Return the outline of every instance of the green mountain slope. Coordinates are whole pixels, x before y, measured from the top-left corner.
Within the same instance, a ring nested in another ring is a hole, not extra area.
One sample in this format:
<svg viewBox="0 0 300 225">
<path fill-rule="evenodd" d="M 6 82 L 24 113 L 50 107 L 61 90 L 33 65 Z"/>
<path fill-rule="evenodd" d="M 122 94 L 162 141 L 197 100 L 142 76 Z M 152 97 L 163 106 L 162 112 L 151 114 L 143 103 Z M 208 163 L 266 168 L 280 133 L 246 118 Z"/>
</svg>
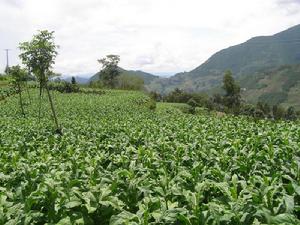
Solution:
<svg viewBox="0 0 300 225">
<path fill-rule="evenodd" d="M 122 68 L 119 68 L 121 75 L 135 76 L 138 77 L 142 78 L 144 80 L 144 84 L 147 85 L 148 85 L 153 81 L 156 79 L 160 78 L 159 77 L 152 74 L 137 70 L 138 71 L 130 70 L 126 70 Z M 99 79 L 99 73 L 101 72 L 98 72 L 90 78 L 90 81 L 95 81 Z"/>
<path fill-rule="evenodd" d="M 290 106 L 294 106 L 298 109 L 300 109 L 300 64 L 295 65 L 288 65 L 282 66 L 274 70 L 272 70 L 262 73 L 258 73 L 252 76 L 244 77 L 239 82 L 243 90 L 242 94 L 244 98 L 250 102 L 254 103 L 258 101 L 266 102 L 272 105 L 276 104 L 280 104 L 286 107 Z"/>
<path fill-rule="evenodd" d="M 182 73 L 177 74 L 167 79 L 155 79 L 148 87 L 148 89 L 158 91 L 162 93 L 168 92 L 177 87 L 190 91 L 206 91 L 220 85 L 224 71 L 228 69 L 232 70 L 236 78 L 251 76 L 256 73 L 276 68 L 282 65 L 289 64 L 295 64 L 300 63 L 300 25 L 296 26 L 272 36 L 263 36 L 253 38 L 244 43 L 219 51 L 211 57 L 204 63 L 190 72 Z"/>
</svg>

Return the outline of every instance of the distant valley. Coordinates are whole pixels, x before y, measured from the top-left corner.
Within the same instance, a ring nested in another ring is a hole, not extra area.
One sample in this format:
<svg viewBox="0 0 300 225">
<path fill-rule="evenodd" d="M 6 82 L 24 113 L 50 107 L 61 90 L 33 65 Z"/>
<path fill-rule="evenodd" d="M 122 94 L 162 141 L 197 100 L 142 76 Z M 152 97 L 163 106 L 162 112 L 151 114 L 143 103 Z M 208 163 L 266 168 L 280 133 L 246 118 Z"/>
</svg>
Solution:
<svg viewBox="0 0 300 225">
<path fill-rule="evenodd" d="M 120 68 L 121 74 L 140 77 L 144 80 L 145 86 L 148 91 L 155 91 L 164 94 L 168 93 L 177 88 L 190 92 L 206 92 L 210 94 L 221 92 L 221 84 L 224 72 L 231 69 L 235 78 L 239 83 L 243 91 L 243 98 L 252 103 L 259 101 L 263 101 L 272 104 L 281 104 L 285 106 L 294 105 L 300 109 L 300 24 L 284 31 L 271 36 L 262 36 L 252 38 L 244 43 L 227 48 L 220 51 L 211 56 L 206 62 L 189 72 L 178 73 L 168 78 L 161 77 L 141 71 L 127 70 Z M 79 83 L 87 84 L 92 81 L 99 79 L 99 72 L 89 78 L 76 77 Z"/>
</svg>

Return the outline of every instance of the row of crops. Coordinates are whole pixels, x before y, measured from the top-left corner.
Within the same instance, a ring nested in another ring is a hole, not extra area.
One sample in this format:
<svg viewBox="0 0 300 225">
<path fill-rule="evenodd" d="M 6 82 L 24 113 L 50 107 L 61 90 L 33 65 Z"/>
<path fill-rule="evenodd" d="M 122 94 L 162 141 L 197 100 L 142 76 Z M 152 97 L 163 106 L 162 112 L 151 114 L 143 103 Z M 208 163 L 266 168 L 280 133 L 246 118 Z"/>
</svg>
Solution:
<svg viewBox="0 0 300 225">
<path fill-rule="evenodd" d="M 151 111 L 146 107 L 147 97 L 139 92 L 111 91 L 100 95 L 88 94 L 63 94 L 55 93 L 54 97 L 60 121 L 63 127 L 63 136 L 56 135 L 53 130 L 48 103 L 44 100 L 42 120 L 38 123 L 37 115 L 38 97 L 31 93 L 33 102 L 25 101 L 26 119 L 20 115 L 17 96 L 11 96 L 4 102 L 0 102 L 0 224 L 109 224 L 113 225 L 134 224 L 150 225 L 163 224 L 181 224 L 185 225 L 212 224 L 300 224 L 300 129 L 299 122 L 289 122 L 253 121 L 240 117 L 223 117 L 219 118 L 203 115 L 182 114 L 179 110 L 161 110 Z"/>
<path fill-rule="evenodd" d="M 3 100 L 8 97 L 16 93 L 16 90 L 12 88 L 7 86 L 8 87 L 0 88 L 0 101 Z"/>
</svg>

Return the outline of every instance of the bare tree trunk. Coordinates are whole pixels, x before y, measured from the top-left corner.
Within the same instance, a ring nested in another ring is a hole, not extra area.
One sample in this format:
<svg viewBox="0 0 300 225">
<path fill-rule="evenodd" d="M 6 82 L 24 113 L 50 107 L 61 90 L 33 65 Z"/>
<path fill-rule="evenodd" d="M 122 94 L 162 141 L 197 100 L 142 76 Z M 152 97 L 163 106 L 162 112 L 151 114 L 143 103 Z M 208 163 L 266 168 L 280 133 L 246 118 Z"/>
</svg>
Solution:
<svg viewBox="0 0 300 225">
<path fill-rule="evenodd" d="M 21 110 L 22 115 L 25 117 L 25 113 L 23 105 L 22 96 L 20 84 L 16 85 L 18 86 L 19 98 L 19 99 Z"/>
<path fill-rule="evenodd" d="M 31 102 L 31 97 L 29 91 L 29 89 L 27 83 L 26 84 L 26 90 L 29 100 L 30 105 L 32 101 Z"/>
<path fill-rule="evenodd" d="M 39 98 L 39 104 L 38 117 L 38 121 L 40 124 L 41 116 L 41 110 L 42 100 L 42 96 L 43 88 L 42 83 L 40 83 L 40 87 Z"/>
<path fill-rule="evenodd" d="M 51 108 L 54 120 L 56 127 L 57 130 L 56 131 L 60 134 L 62 134 L 61 129 L 59 125 L 58 121 L 54 107 L 51 95 L 47 84 L 45 84 L 45 85 L 47 92 Z"/>
</svg>

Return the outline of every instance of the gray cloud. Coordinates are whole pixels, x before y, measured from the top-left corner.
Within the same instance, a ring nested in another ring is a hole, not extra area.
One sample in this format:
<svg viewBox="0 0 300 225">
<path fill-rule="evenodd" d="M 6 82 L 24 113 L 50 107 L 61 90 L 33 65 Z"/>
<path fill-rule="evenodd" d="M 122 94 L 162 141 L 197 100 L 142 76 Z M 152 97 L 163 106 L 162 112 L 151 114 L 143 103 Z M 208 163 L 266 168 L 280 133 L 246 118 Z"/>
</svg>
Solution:
<svg viewBox="0 0 300 225">
<path fill-rule="evenodd" d="M 7 4 L 9 6 L 20 8 L 23 6 L 24 0 L 3 0 L 4 4 Z"/>
<path fill-rule="evenodd" d="M 300 0 L 278 0 L 278 2 L 277 0 L 278 4 L 282 5 L 287 4 L 300 4 Z"/>
<path fill-rule="evenodd" d="M 155 63 L 155 59 L 151 56 L 138 56 L 135 61 L 136 65 L 139 65 L 137 66 L 142 67 L 146 65 L 153 65 Z"/>
<path fill-rule="evenodd" d="M 270 35 L 294 25 L 300 21 L 299 5 L 299 1 L 257 0 L 246 1 L 234 0 L 225 1 L 211 0 L 189 0 L 185 1 L 176 0 L 73 0 L 2 0 L 0 4 L 0 49 L 11 48 L 10 59 L 12 64 L 20 63 L 17 57 L 19 53 L 17 49 L 19 42 L 29 40 L 36 31 L 40 29 L 54 30 L 57 44 L 60 45 L 59 55 L 56 61 L 55 71 L 68 74 L 92 73 L 100 69 L 97 59 L 109 54 L 119 54 L 121 58 L 121 66 L 125 68 L 144 70 L 155 73 L 172 72 L 178 72 L 192 69 L 202 63 L 212 54 L 221 49 L 244 41 L 253 36 L 262 35 Z M 5 55 L 3 50 L 0 54 L 0 72 L 5 69 Z"/>
<path fill-rule="evenodd" d="M 285 12 L 285 15 L 290 16 L 295 15 L 300 13 L 300 0 L 277 0 L 277 3 L 280 8 Z"/>
</svg>

